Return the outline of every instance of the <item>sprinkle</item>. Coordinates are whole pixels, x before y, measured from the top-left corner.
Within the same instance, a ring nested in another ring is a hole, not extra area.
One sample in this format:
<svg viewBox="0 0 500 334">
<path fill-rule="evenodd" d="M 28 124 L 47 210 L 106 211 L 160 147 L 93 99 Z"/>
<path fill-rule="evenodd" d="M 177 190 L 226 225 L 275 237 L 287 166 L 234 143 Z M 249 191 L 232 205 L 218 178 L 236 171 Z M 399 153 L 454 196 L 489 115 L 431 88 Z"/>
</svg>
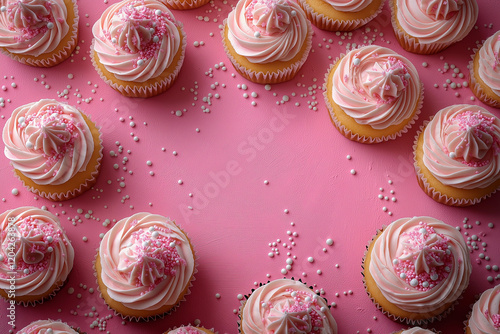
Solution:
<svg viewBox="0 0 500 334">
<path fill-rule="evenodd" d="M 326 240 L 326 244 L 330 246 L 332 246 L 334 242 L 333 241 L 333 240 L 329 238 L 329 239 Z"/>
<path fill-rule="evenodd" d="M 13 188 L 11 192 L 13 194 L 11 195 L 17 196 L 19 194 L 19 190 L 17 188 Z"/>
</svg>

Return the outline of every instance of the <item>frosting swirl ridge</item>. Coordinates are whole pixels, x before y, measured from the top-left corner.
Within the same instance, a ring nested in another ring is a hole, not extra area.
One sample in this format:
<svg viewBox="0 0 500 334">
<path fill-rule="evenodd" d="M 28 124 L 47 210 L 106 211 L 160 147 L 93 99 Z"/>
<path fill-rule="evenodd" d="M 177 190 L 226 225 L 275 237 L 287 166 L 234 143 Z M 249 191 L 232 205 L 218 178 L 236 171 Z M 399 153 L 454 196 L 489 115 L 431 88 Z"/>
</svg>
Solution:
<svg viewBox="0 0 500 334">
<path fill-rule="evenodd" d="M 483 81 L 493 92 L 495 94 L 500 97 L 500 31 L 498 31 L 488 38 L 478 52 L 479 52 L 479 67 L 478 72 L 479 76 Z"/>
<path fill-rule="evenodd" d="M 22 329 L 17 333 L 21 334 L 79 334 L 64 322 L 51 320 L 48 320 L 39 320 L 32 323 Z"/>
<path fill-rule="evenodd" d="M 472 334 L 484 334 L 500 332 L 500 285 L 498 285 L 493 288 L 487 290 L 482 293 L 478 301 L 473 306 L 471 314 L 467 324 Z"/>
<path fill-rule="evenodd" d="M 332 6 L 335 10 L 343 12 L 357 12 L 362 10 L 371 4 L 372 0 L 325 0 L 325 2 L 326 2 Z"/>
</svg>

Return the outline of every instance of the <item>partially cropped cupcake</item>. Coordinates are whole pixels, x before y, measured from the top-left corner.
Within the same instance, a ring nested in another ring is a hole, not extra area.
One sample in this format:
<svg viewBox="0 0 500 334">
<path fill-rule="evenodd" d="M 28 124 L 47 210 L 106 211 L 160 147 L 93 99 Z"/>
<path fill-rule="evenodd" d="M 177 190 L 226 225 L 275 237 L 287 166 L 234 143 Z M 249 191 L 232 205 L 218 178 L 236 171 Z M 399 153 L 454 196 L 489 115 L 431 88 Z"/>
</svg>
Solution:
<svg viewBox="0 0 500 334">
<path fill-rule="evenodd" d="M 312 28 L 304 12 L 296 2 L 287 0 L 240 0 L 224 22 L 222 33 L 223 44 L 227 55 L 236 70 L 244 77 L 253 82 L 264 84 L 278 83 L 290 80 L 295 76 L 307 59 L 312 44 Z"/>
<path fill-rule="evenodd" d="M 202 6 L 210 2 L 210 0 L 158 0 L 164 3 L 169 9 L 178 10 L 185 10 L 194 9 Z"/>
<path fill-rule="evenodd" d="M 500 30 L 499 30 L 485 41 L 478 51 L 476 51 L 469 66 L 470 72 L 470 86 L 475 95 L 484 103 L 496 108 L 500 108 Z"/>
<path fill-rule="evenodd" d="M 98 284 L 101 294 L 108 306 L 125 318 L 137 320 L 154 318 L 174 310 L 188 292 L 195 275 L 195 257 L 193 248 L 187 235 L 171 220 L 163 216 L 147 213 L 138 213 L 119 221 L 104 235 L 99 248 L 95 263 L 95 267 Z"/>
<path fill-rule="evenodd" d="M 467 36 L 474 26 L 478 17 L 478 6 L 475 0 L 389 0 L 392 14 L 392 24 L 396 37 L 403 48 L 410 52 L 421 54 L 433 54 L 442 51 L 454 43 L 458 42 Z"/>
<path fill-rule="evenodd" d="M 500 119 L 482 107 L 471 105 L 453 105 L 440 110 L 429 122 L 424 123 L 424 127 L 416 136 L 414 150 L 415 167 L 418 181 L 422 189 L 437 202 L 453 206 L 466 206 L 475 204 L 495 193 L 500 187 Z"/>
<path fill-rule="evenodd" d="M 325 334 L 338 334 L 337 325 L 335 320 L 332 315 L 325 299 L 316 294 L 307 286 L 302 282 L 289 279 L 279 279 L 267 283 L 254 290 L 241 305 L 239 314 L 240 318 L 239 330 L 241 334 L 261 334 L 284 333 Z"/>
<path fill-rule="evenodd" d="M 366 24 L 377 16 L 381 12 L 384 2 L 383 0 L 354 0 L 350 1 L 340 0 L 299 0 L 299 3 L 306 13 L 308 18 L 314 25 L 323 30 L 332 31 L 352 31 Z"/>
<path fill-rule="evenodd" d="M 424 329 L 420 327 L 415 327 L 395 332 L 392 334 L 435 334 L 436 332 L 434 330 Z"/>
<path fill-rule="evenodd" d="M 31 304 L 40 303 L 54 295 L 66 281 L 73 267 L 74 251 L 71 243 L 61 227 L 59 219 L 49 212 L 35 207 L 20 207 L 0 214 L 0 295 L 6 299 L 13 300 L 18 303 Z M 16 280 L 11 280 L 14 275 Z"/>
<path fill-rule="evenodd" d="M 185 57 L 186 36 L 181 23 L 175 20 L 174 16 L 164 3 L 156 0 L 124 0 L 108 7 L 92 28 L 94 38 L 91 50 L 92 63 L 102 79 L 114 89 L 129 97 L 151 97 L 162 93 L 172 86 L 178 76 Z"/>
<path fill-rule="evenodd" d="M 420 80 L 416 69 L 408 59 L 387 48 L 374 45 L 370 45 L 353 50 L 343 56 L 332 65 L 326 75 L 324 96 L 333 123 L 342 134 L 349 139 L 363 143 L 378 143 L 399 137 L 408 130 L 418 117 L 422 105 L 423 95 L 423 85 Z"/>
<path fill-rule="evenodd" d="M 60 201 L 74 198 L 92 187 L 96 183 L 102 157 L 102 144 L 100 131 L 89 117 L 73 106 L 50 99 L 45 99 L 31 103 L 16 108 L 4 126 L 2 136 L 5 146 L 4 155 L 10 160 L 16 175 L 30 191 L 42 197 L 55 201 Z"/>
<path fill-rule="evenodd" d="M 13 59 L 25 64 L 38 67 L 50 67 L 60 63 L 69 57 L 77 45 L 79 16 L 76 0 L 0 0 L 0 51 Z"/>
<path fill-rule="evenodd" d="M 169 330 L 163 334 L 214 334 L 216 333 L 212 330 L 197 326 L 193 326 L 187 325 L 189 326 L 183 326 L 173 329 Z"/>
<path fill-rule="evenodd" d="M 475 302 L 466 322 L 465 323 L 465 334 L 491 334 L 500 332 L 500 285 L 498 285 L 493 288 L 487 290 L 482 293 L 478 301 Z"/>
<path fill-rule="evenodd" d="M 385 314 L 395 320 L 418 325 L 438 320 L 448 313 L 453 309 L 454 304 L 468 286 L 472 268 L 470 260 L 468 247 L 459 231 L 443 222 L 431 217 L 400 218 L 380 231 L 379 231 L 368 246 L 363 265 L 364 283 L 368 294 L 378 308 Z"/>
<path fill-rule="evenodd" d="M 83 332 L 73 328 L 67 324 L 58 320 L 53 320 L 50 319 L 46 320 L 40 320 L 33 322 L 16 333 L 19 334 L 83 334 Z"/>
</svg>

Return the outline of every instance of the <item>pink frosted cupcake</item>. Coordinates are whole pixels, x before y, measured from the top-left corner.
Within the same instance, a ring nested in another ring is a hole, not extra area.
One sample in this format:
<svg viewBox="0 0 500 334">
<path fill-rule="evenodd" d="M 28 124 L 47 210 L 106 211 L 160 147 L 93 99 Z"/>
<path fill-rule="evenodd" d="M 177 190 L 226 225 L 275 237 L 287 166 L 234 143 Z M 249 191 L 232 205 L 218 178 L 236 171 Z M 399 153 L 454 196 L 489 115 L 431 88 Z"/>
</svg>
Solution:
<svg viewBox="0 0 500 334">
<path fill-rule="evenodd" d="M 484 103 L 496 108 L 500 108 L 500 31 L 498 31 L 488 38 L 472 57 L 473 60 L 469 63 L 470 75 L 470 86 L 475 95 Z"/>
<path fill-rule="evenodd" d="M 22 63 L 38 67 L 50 67 L 60 63 L 69 57 L 77 44 L 79 15 L 76 0 L 0 0 L 0 51 L 14 59 Z"/>
<path fill-rule="evenodd" d="M 371 45 L 352 50 L 332 65 L 326 75 L 324 96 L 333 123 L 342 134 L 349 139 L 363 143 L 377 143 L 396 138 L 407 132 L 417 118 L 422 106 L 423 94 L 423 87 L 416 69 L 408 59 L 387 48 Z"/>
<path fill-rule="evenodd" d="M 62 229 L 58 218 L 49 212 L 35 207 L 21 207 L 1 213 L 0 218 L 0 295 L 6 299 L 10 299 L 23 304 L 31 304 L 40 303 L 44 300 L 51 297 L 56 293 L 66 280 L 73 267 L 74 255 L 73 247 Z M 15 275 L 15 290 L 12 290 L 12 282 L 11 278 L 13 271 Z"/>
<path fill-rule="evenodd" d="M 500 119 L 482 107 L 471 105 L 452 105 L 441 110 L 428 122 L 424 123 L 424 129 L 417 134 L 414 146 L 414 156 L 417 178 L 422 189 L 437 202 L 453 206 L 466 206 L 475 204 L 495 193 L 500 187 Z"/>
<path fill-rule="evenodd" d="M 244 77 L 251 81 L 262 84 L 278 83 L 290 80 L 296 75 L 308 57 L 312 41 L 312 28 L 304 12 L 295 1 L 283 0 L 240 0 L 224 22 L 222 33 L 223 44 L 228 57 L 237 71 Z"/>
<path fill-rule="evenodd" d="M 408 51 L 420 54 L 433 54 L 441 51 L 466 37 L 475 25 L 478 17 L 478 6 L 475 0 L 423 0 L 419 1 L 411 0 L 390 0 L 390 4 L 392 15 L 392 24 L 396 37 L 403 48 Z"/>
<path fill-rule="evenodd" d="M 496 333 L 500 332 L 500 284 L 495 287 L 487 290 L 482 293 L 478 301 L 474 304 L 471 312 L 468 317 L 468 319 L 465 324 L 465 334 L 475 334 Z"/>
<path fill-rule="evenodd" d="M 5 156 L 10 160 L 16 175 L 30 191 L 38 195 L 54 201 L 62 201 L 76 197 L 92 187 L 96 183 L 99 172 L 102 156 L 102 144 L 100 131 L 90 118 L 74 107 L 51 99 L 45 99 L 16 108 L 4 126 L 2 137 L 5 147 Z"/>
<path fill-rule="evenodd" d="M 77 334 L 83 334 L 83 332 L 76 330 L 65 323 L 58 320 L 58 321 L 49 319 L 47 320 L 39 320 L 32 323 L 20 330 L 17 334 Z"/>
<path fill-rule="evenodd" d="M 171 87 L 178 76 L 185 57 L 186 37 L 181 23 L 177 21 L 165 4 L 156 0 L 124 0 L 108 7 L 94 25 L 92 30 L 94 37 L 91 53 L 93 65 L 103 80 L 113 88 L 128 97 L 151 97 L 164 92 Z"/>
<path fill-rule="evenodd" d="M 188 292 L 195 273 L 195 255 L 189 239 L 183 231 L 171 220 L 163 216 L 147 213 L 138 213 L 119 221 L 106 233 L 101 242 L 95 262 L 95 266 L 97 281 L 101 294 L 108 306 L 124 317 L 136 320 L 154 318 L 174 310 Z"/>
</svg>

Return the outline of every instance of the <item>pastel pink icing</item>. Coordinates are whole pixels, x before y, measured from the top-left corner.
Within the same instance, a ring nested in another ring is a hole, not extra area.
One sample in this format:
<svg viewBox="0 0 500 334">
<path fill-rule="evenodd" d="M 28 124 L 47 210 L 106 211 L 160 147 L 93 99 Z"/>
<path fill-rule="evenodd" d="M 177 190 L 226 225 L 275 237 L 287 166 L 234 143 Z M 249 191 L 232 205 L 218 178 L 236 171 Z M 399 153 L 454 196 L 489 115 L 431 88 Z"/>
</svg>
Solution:
<svg viewBox="0 0 500 334">
<path fill-rule="evenodd" d="M 102 268 L 101 275 L 102 282 L 106 285 L 109 296 L 116 301 L 131 309 L 142 310 L 156 310 L 166 305 L 175 305 L 180 295 L 189 284 L 194 271 L 195 262 L 193 253 L 188 238 L 174 222 L 162 216 L 143 212 L 135 214 L 119 221 L 105 235 L 99 247 L 99 254 Z"/>
<path fill-rule="evenodd" d="M 169 331 L 165 334 L 205 334 L 207 333 L 203 331 L 198 328 L 191 326 L 183 326 Z"/>
<path fill-rule="evenodd" d="M 434 332 L 430 330 L 424 329 L 420 327 L 414 327 L 409 329 L 408 329 L 401 332 L 400 334 L 434 334 Z"/>
<path fill-rule="evenodd" d="M 11 275 L 15 275 L 15 297 L 43 295 L 66 280 L 73 266 L 74 252 L 72 245 L 62 229 L 58 218 L 49 212 L 35 207 L 22 207 L 6 211 L 0 215 L 0 288 L 9 291 Z"/>
<path fill-rule="evenodd" d="M 368 269 L 374 281 L 381 292 L 388 301 L 403 310 L 415 313 L 424 313 L 431 312 L 449 303 L 454 302 L 468 285 L 472 267 L 470 261 L 468 249 L 461 234 L 454 228 L 434 218 L 428 217 L 401 218 L 387 226 L 374 242 Z"/>
<path fill-rule="evenodd" d="M 478 6 L 475 0 L 397 0 L 397 20 L 403 30 L 412 36 L 418 38 L 419 43 L 423 44 L 442 43 L 452 43 L 462 40 L 471 30 L 477 20 L 478 14 Z"/>
<path fill-rule="evenodd" d="M 227 18 L 228 38 L 236 53 L 246 58 L 252 63 L 269 63 L 277 61 L 287 61 L 292 59 L 299 53 L 310 33 L 308 29 L 309 25 L 305 13 L 296 2 L 285 0 L 240 0 Z"/>
<path fill-rule="evenodd" d="M 472 334 L 485 334 L 500 333 L 500 285 L 498 285 L 493 288 L 484 291 L 477 302 L 473 306 L 468 322 L 468 326 Z"/>
<path fill-rule="evenodd" d="M 4 154 L 11 162 L 14 168 L 39 185 L 56 185 L 65 183 L 79 172 L 85 171 L 93 153 L 95 144 L 91 132 L 80 111 L 74 107 L 51 99 L 44 99 L 37 102 L 30 103 L 15 109 L 4 127 L 2 136 L 5 146 Z"/>
<path fill-rule="evenodd" d="M 372 0 L 325 0 L 325 2 L 331 5 L 335 10 L 343 12 L 357 12 L 362 10 L 372 3 Z"/>
<path fill-rule="evenodd" d="M 406 58 L 387 48 L 371 45 L 352 50 L 340 59 L 333 76 L 333 89 L 329 92 L 334 102 L 341 107 L 344 112 L 360 124 L 368 125 L 375 129 L 384 129 L 392 125 L 399 124 L 411 116 L 419 102 L 421 91 L 421 83 L 416 69 Z"/>
<path fill-rule="evenodd" d="M 260 287 L 253 292 L 244 304 L 241 310 L 241 331 L 246 334 L 279 334 L 300 333 L 307 334 L 311 333 L 318 334 L 337 334 L 337 324 L 331 313 L 325 300 L 317 295 L 302 282 L 288 279 L 279 279 L 268 283 Z"/>
<path fill-rule="evenodd" d="M 0 10 L 0 47 L 4 48 L 11 53 L 38 56 L 45 53 L 49 53 L 56 49 L 62 40 L 69 32 L 69 26 L 66 21 L 68 16 L 67 12 L 67 8 L 63 0 L 0 0 L 0 5 L 2 10 Z"/>
<path fill-rule="evenodd" d="M 64 322 L 51 320 L 48 320 L 42 320 L 36 321 L 27 326 L 19 331 L 18 334 L 79 334 Z"/>
<path fill-rule="evenodd" d="M 439 111 L 427 125 L 423 134 L 423 162 L 427 169 L 443 184 L 463 189 L 486 188 L 500 179 L 500 119 L 495 116 L 482 107 L 470 105 L 452 105 Z"/>
<path fill-rule="evenodd" d="M 494 93 L 500 98 L 500 31 L 498 31 L 488 38 L 478 52 L 479 52 L 479 67 L 478 72 L 479 76 L 487 86 L 491 88 Z"/>
<path fill-rule="evenodd" d="M 143 82 L 158 77 L 171 65 L 176 54 L 181 46 L 181 36 L 178 29 L 181 25 L 175 19 L 173 15 L 167 7 L 159 1 L 153 0 L 125 0 L 109 6 L 103 13 L 101 17 L 94 25 L 92 29 L 94 37 L 94 51 L 98 54 L 99 60 L 108 71 L 114 74 L 117 79 L 125 81 Z"/>
</svg>

